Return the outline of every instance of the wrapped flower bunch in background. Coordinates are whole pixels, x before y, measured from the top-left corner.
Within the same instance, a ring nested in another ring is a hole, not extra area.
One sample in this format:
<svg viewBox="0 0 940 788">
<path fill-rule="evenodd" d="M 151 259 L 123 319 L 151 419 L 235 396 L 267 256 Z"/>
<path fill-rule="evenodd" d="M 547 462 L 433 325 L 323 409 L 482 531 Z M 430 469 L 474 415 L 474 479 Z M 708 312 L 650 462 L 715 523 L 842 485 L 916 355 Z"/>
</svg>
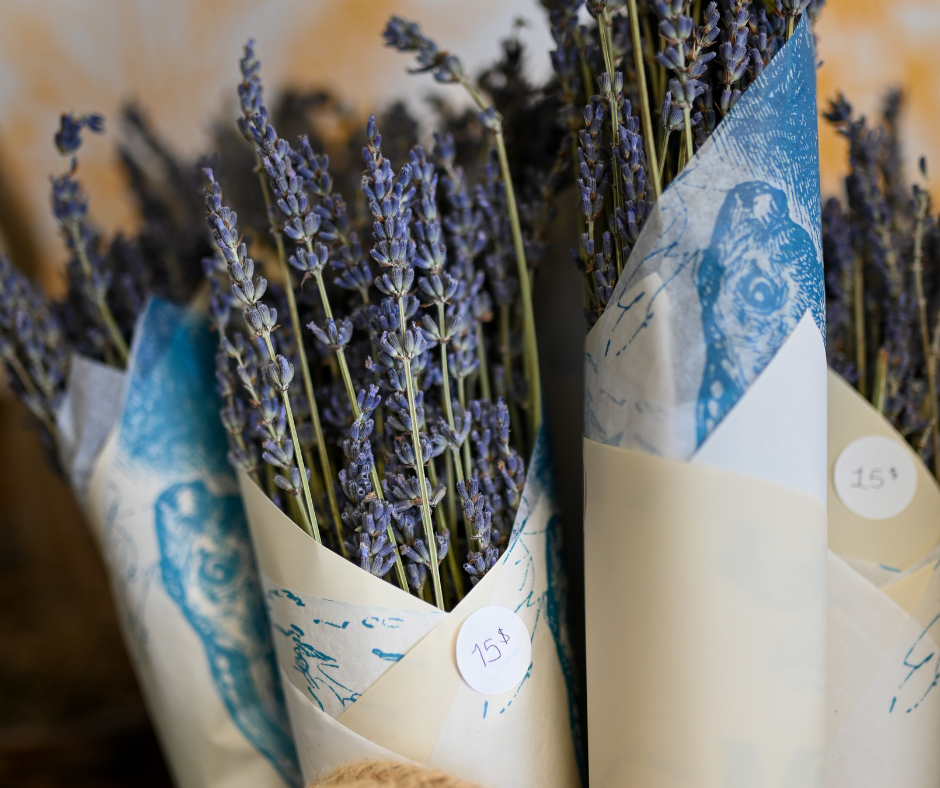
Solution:
<svg viewBox="0 0 940 788">
<path fill-rule="evenodd" d="M 898 137 L 902 99 L 896 90 L 887 97 L 880 126 L 871 128 L 840 95 L 825 114 L 847 140 L 851 171 L 846 180 L 846 203 L 831 199 L 823 211 L 829 333 L 828 501 L 829 505 L 829 641 L 827 697 L 828 785 L 877 786 L 904 774 L 905 784 L 928 786 L 940 780 L 940 764 L 933 744 L 940 729 L 940 711 L 934 691 L 937 683 L 937 623 L 940 618 L 940 580 L 937 571 L 940 536 L 940 491 L 936 479 L 940 446 L 937 415 L 937 360 L 940 349 L 936 268 L 940 249 L 936 218 L 930 215 L 926 160 L 919 160 L 919 185 L 909 187 L 902 171 L 902 151 Z"/>
<path fill-rule="evenodd" d="M 70 255 L 68 298 L 62 303 L 48 301 L 34 285 L 3 260 L 3 357 L 13 385 L 36 416 L 50 452 L 74 488 L 106 564 L 123 634 L 150 714 L 173 776 L 181 787 L 227 784 L 297 785 L 299 772 L 275 665 L 258 576 L 233 472 L 226 462 L 225 434 L 215 418 L 217 396 L 205 367 L 214 355 L 206 318 L 175 304 L 192 298 L 199 281 L 199 258 L 208 246 L 197 225 L 174 219 L 172 199 L 192 200 L 193 179 L 179 173 L 167 200 L 143 200 L 149 223 L 136 239 L 115 238 L 108 248 L 86 218 L 88 201 L 76 176 L 83 132 L 103 132 L 100 115 L 63 115 L 55 142 L 62 159 L 62 174 L 52 177 L 52 205 Z M 138 116 L 127 114 L 139 145 L 161 152 Z M 138 169 L 138 194 L 147 195 L 147 173 Z"/>
</svg>

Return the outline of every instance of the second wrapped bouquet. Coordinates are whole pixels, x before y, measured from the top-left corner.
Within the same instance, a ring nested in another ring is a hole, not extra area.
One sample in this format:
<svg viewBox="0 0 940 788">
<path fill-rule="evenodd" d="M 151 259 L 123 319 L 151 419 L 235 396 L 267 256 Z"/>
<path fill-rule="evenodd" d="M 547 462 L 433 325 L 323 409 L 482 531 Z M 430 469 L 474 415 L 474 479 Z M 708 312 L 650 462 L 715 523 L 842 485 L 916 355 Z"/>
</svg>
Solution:
<svg viewBox="0 0 940 788">
<path fill-rule="evenodd" d="M 591 777 L 595 786 L 821 785 L 825 739 L 826 531 L 826 361 L 813 41 L 804 21 L 655 204 L 586 347 L 585 500 L 587 655 Z"/>
</svg>

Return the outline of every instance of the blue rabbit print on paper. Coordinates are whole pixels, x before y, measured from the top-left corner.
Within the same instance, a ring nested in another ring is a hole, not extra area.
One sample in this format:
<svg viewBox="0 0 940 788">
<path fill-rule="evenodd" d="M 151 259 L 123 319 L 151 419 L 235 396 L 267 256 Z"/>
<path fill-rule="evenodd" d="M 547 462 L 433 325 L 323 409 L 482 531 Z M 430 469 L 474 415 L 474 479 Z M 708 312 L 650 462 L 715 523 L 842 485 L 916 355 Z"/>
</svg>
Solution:
<svg viewBox="0 0 940 788">
<path fill-rule="evenodd" d="M 165 588 L 198 635 L 207 656 L 212 677 L 223 702 L 237 727 L 271 762 L 290 784 L 296 784 L 294 744 L 285 735 L 286 724 L 280 687 L 275 683 L 276 665 L 254 560 L 250 547 L 240 496 L 213 496 L 201 481 L 174 485 L 165 491 L 156 501 L 156 529 L 160 550 L 160 571 Z"/>
<path fill-rule="evenodd" d="M 203 654 L 191 664 L 192 681 L 200 681 L 198 671 L 205 671 L 205 683 L 213 688 L 231 721 L 252 748 L 265 758 L 289 786 L 300 785 L 301 781 L 276 664 L 261 587 L 237 485 L 226 459 L 227 441 L 216 414 L 220 406 L 212 375 L 215 343 L 202 319 L 184 309 L 153 299 L 138 324 L 128 374 L 126 400 L 119 430 L 114 475 L 123 477 L 136 513 L 143 507 L 152 511 L 152 524 L 139 514 L 141 534 L 151 527 L 158 551 L 155 568 L 165 591 L 200 641 Z"/>
<path fill-rule="evenodd" d="M 704 251 L 694 275 L 702 309 L 702 326 L 707 347 L 706 362 L 696 409 L 697 439 L 699 446 L 744 393 L 752 380 L 763 370 L 809 308 L 818 324 L 822 324 L 822 271 L 816 263 L 816 251 L 809 233 L 791 218 L 786 193 L 761 181 L 741 183 L 729 192 L 719 212 L 709 247 Z"/>
<path fill-rule="evenodd" d="M 811 33 L 804 19 L 788 43 L 749 88 L 654 205 L 603 314 L 587 337 L 585 376 L 585 437 L 602 443 L 673 458 L 690 459 L 756 381 L 807 313 L 825 342 L 825 295 L 822 261 L 814 50 Z"/>
</svg>

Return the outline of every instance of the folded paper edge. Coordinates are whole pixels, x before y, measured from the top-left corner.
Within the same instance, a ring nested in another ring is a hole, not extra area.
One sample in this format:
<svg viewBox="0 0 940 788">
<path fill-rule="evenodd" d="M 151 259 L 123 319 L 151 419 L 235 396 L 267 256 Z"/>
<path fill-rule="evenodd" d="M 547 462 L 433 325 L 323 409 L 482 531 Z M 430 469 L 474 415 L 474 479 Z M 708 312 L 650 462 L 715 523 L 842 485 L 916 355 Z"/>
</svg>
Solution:
<svg viewBox="0 0 940 788">
<path fill-rule="evenodd" d="M 489 603 L 505 562 L 501 561 L 446 615 L 396 663 L 369 687 L 337 718 L 337 722 L 364 737 L 419 763 L 427 763 L 461 680 L 451 647 L 460 625 L 473 611 Z M 261 571 L 269 579 L 293 591 L 351 604 L 433 612 L 437 609 L 415 597 L 406 597 L 399 589 L 373 576 L 314 541 L 279 510 L 244 472 L 240 470 L 239 479 Z M 398 708 L 398 716 L 385 727 L 375 714 L 390 708 Z M 421 730 L 422 736 L 414 735 L 423 721 L 432 722 L 432 730 Z M 420 681 L 414 682 L 414 661 L 421 661 Z M 415 718 L 411 727 L 403 724 L 403 715 Z M 444 653 L 444 660 L 439 663 L 428 655 Z M 431 680 L 431 672 L 437 672 L 436 681 Z"/>
<path fill-rule="evenodd" d="M 243 470 L 238 470 L 239 484 L 261 569 L 269 579 L 289 589 L 321 598 L 352 604 L 411 610 L 421 612 L 434 612 L 436 608 L 392 584 L 374 576 L 320 544 L 307 534 L 271 501 L 260 488 Z"/>
<path fill-rule="evenodd" d="M 333 733 L 348 742 L 351 747 L 359 748 L 360 752 L 348 759 L 332 759 L 320 766 L 315 765 L 315 759 L 309 752 L 298 747 L 298 754 L 304 779 L 309 782 L 321 777 L 328 771 L 355 760 L 380 759 L 410 763 L 415 763 L 392 751 L 386 749 L 351 730 L 309 702 L 302 693 L 290 680 L 283 666 L 278 664 L 280 682 L 285 689 L 288 712 L 293 731 L 305 727 L 294 710 L 295 704 L 303 704 L 303 714 L 313 714 L 314 725 L 327 728 Z M 322 737 L 314 737 L 314 741 L 322 741 Z"/>
</svg>

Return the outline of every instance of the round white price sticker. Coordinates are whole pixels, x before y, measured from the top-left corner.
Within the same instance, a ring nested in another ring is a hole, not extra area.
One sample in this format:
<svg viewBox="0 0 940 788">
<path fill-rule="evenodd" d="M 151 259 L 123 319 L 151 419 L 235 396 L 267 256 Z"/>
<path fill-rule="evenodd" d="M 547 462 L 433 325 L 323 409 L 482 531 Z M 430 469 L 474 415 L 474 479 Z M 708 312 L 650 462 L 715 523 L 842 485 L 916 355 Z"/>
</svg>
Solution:
<svg viewBox="0 0 940 788">
<path fill-rule="evenodd" d="M 834 485 L 839 498 L 850 511 L 866 519 L 879 520 L 891 518 L 901 513 L 913 499 L 917 484 L 915 465 L 903 447 L 891 439 L 881 436 L 866 436 L 851 443 L 842 451 L 834 466 Z"/>
<path fill-rule="evenodd" d="M 473 690 L 486 695 L 498 695 L 513 689 L 523 680 L 531 662 L 531 641 L 525 624 L 512 610 L 498 606 L 487 606 L 471 614 L 463 624 L 458 634 L 456 644 L 456 659 L 461 675 Z"/>
</svg>

